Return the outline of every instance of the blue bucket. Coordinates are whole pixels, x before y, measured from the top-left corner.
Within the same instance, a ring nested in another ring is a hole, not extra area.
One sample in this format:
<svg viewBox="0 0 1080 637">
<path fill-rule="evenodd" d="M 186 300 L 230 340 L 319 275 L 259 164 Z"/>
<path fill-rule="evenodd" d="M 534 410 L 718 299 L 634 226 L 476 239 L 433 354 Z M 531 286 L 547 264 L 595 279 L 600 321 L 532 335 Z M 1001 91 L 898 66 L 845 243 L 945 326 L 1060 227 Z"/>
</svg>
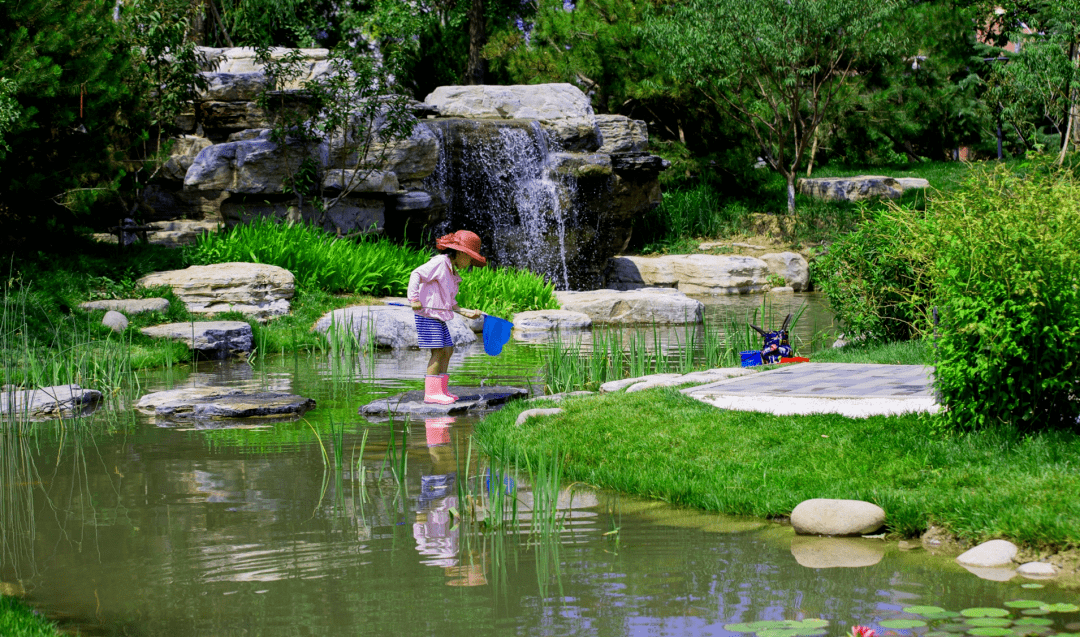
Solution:
<svg viewBox="0 0 1080 637">
<path fill-rule="evenodd" d="M 491 356 L 496 356 L 501 353 L 502 348 L 510 338 L 514 323 L 500 318 L 484 314 L 483 338 L 485 353 Z"/>
<path fill-rule="evenodd" d="M 761 352 L 757 350 L 752 351 L 746 351 L 740 352 L 741 362 L 741 367 L 749 367 L 761 365 L 762 361 Z"/>
</svg>

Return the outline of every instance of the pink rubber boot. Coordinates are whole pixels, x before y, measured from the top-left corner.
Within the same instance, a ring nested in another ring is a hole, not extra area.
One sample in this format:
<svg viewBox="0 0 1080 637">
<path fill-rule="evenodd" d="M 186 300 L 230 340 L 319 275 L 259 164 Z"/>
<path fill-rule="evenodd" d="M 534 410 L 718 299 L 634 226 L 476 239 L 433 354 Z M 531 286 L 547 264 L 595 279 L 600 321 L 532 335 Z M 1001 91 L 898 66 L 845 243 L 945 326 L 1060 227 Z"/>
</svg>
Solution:
<svg viewBox="0 0 1080 637">
<path fill-rule="evenodd" d="M 442 404 L 444 405 L 453 403 L 457 400 L 445 394 L 443 390 L 443 378 L 439 375 L 425 375 L 425 393 L 424 402 L 431 404 Z"/>
<path fill-rule="evenodd" d="M 441 380 L 441 387 L 442 393 L 454 399 L 456 401 L 460 397 L 449 392 L 448 385 L 448 374 L 444 373 L 445 374 L 440 374 Z"/>
</svg>

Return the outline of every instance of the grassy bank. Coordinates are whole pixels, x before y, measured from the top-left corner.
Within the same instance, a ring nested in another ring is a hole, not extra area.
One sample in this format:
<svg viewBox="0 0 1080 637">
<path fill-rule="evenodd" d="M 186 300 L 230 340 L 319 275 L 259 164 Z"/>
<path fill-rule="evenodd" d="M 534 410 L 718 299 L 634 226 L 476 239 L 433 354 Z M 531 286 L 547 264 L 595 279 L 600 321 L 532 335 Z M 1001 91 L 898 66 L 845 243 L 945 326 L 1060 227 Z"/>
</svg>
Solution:
<svg viewBox="0 0 1080 637">
<path fill-rule="evenodd" d="M 1064 548 L 1080 544 L 1080 504 L 1072 494 L 1080 492 L 1080 476 L 1075 469 L 1075 459 L 1080 453 L 1080 435 L 1064 432 L 1047 432 L 1023 436 L 1008 428 L 965 434 L 948 434 L 936 417 L 915 415 L 853 419 L 835 415 L 787 416 L 717 410 L 668 388 L 633 393 L 600 395 L 563 402 L 564 413 L 514 426 L 518 412 L 538 404 L 516 404 L 483 420 L 475 430 L 481 445 L 536 460 L 558 447 L 567 479 L 722 513 L 772 518 L 788 516 L 796 504 L 810 498 L 858 499 L 873 502 L 885 508 L 889 532 L 913 537 L 935 524 L 970 542 L 1005 537 L 1032 547 Z M 923 363 L 930 348 L 921 342 L 857 348 L 823 355 L 820 360 L 875 363 Z"/>
<path fill-rule="evenodd" d="M 61 634 L 56 628 L 55 624 L 34 613 L 32 609 L 15 598 L 0 595 L 0 635 L 7 637 L 55 637 Z"/>
</svg>

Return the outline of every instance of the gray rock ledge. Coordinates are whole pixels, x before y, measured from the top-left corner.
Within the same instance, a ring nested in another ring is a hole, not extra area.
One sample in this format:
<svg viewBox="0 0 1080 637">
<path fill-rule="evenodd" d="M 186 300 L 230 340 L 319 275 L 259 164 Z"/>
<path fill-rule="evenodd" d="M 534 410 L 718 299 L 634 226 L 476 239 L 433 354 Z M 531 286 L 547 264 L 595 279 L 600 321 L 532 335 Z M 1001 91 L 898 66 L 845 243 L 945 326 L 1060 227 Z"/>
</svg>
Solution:
<svg viewBox="0 0 1080 637">
<path fill-rule="evenodd" d="M 206 321 L 189 323 L 173 323 L 143 328 L 140 332 L 152 338 L 168 338 L 186 342 L 189 348 L 213 358 L 224 358 L 231 355 L 245 355 L 253 349 L 253 333 L 250 325 L 242 321 Z"/>
<path fill-rule="evenodd" d="M 200 388 L 188 388 L 152 393 L 141 398 L 136 405 L 139 410 L 153 414 L 158 423 L 173 421 L 213 421 L 251 419 L 280 421 L 293 419 L 314 408 L 317 403 L 312 399 L 281 392 L 245 392 L 236 388 L 204 387 Z"/>
</svg>

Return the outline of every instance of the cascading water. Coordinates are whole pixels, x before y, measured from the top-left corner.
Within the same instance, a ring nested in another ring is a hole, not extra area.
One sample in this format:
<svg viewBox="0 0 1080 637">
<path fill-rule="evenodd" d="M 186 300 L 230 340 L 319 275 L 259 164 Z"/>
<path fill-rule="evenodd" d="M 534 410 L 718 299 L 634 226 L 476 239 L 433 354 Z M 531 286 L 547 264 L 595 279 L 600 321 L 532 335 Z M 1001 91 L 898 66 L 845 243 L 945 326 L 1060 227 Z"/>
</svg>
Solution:
<svg viewBox="0 0 1080 637">
<path fill-rule="evenodd" d="M 425 188 L 442 193 L 447 206 L 445 220 L 435 231 L 441 233 L 463 228 L 475 230 L 485 237 L 484 252 L 498 265 L 526 268 L 542 275 L 562 289 L 570 289 L 572 276 L 567 254 L 567 227 L 574 224 L 575 178 L 557 174 L 552 165 L 547 135 L 536 121 L 487 121 L 447 119 L 429 122 L 440 143 L 440 154 L 436 170 L 425 182 Z"/>
</svg>

